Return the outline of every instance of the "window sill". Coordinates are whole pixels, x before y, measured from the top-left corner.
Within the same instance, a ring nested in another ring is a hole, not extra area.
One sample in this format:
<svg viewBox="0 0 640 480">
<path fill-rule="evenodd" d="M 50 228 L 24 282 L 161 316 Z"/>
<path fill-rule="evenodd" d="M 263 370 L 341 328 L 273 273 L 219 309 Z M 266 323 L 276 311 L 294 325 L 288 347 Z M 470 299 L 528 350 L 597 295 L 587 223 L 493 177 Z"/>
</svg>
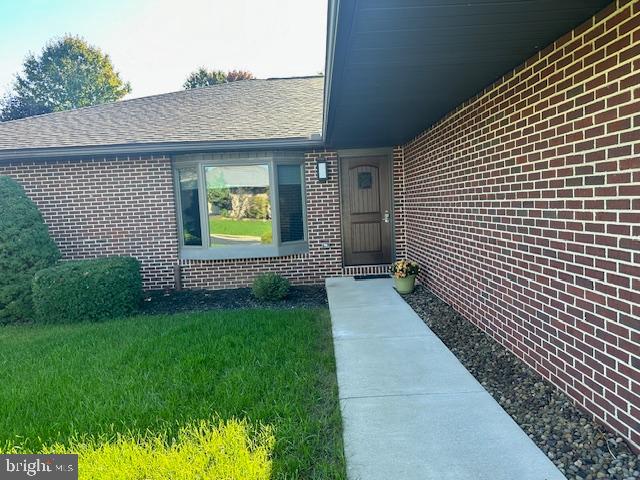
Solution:
<svg viewBox="0 0 640 480">
<path fill-rule="evenodd" d="M 308 244 L 305 242 L 292 242 L 292 243 L 279 246 L 234 247 L 220 248 L 182 247 L 180 251 L 180 260 L 235 260 L 280 257 L 308 253 Z"/>
</svg>

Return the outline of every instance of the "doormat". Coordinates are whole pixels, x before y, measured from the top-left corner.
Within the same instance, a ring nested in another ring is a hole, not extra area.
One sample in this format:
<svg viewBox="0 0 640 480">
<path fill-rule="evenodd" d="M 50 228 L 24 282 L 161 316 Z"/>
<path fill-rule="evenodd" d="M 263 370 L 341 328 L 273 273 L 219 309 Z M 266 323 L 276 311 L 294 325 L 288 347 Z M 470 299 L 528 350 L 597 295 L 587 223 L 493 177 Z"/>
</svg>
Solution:
<svg viewBox="0 0 640 480">
<path fill-rule="evenodd" d="M 357 275 L 353 278 L 357 281 L 361 280 L 376 279 L 390 278 L 390 275 L 386 274 L 377 274 L 373 275 Z"/>
</svg>

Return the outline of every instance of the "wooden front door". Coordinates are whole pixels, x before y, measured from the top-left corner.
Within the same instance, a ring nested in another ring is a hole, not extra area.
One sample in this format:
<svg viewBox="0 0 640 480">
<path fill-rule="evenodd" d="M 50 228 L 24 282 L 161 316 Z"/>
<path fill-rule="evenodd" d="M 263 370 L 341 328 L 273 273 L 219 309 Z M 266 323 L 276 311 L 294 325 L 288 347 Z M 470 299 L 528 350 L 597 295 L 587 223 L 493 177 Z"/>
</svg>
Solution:
<svg viewBox="0 0 640 480">
<path fill-rule="evenodd" d="M 340 158 L 341 170 L 342 224 L 344 254 L 345 265 L 365 265 L 391 263 L 392 241 L 390 163 L 387 155 L 373 155 L 371 156 L 346 157 Z"/>
</svg>

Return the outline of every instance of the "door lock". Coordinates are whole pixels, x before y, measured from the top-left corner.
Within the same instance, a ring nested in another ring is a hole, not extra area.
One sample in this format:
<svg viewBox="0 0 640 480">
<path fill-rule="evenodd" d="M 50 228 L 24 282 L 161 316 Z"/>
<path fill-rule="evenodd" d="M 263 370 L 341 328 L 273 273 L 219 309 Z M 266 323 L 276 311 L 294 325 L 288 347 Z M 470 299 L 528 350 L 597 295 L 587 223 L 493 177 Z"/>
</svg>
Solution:
<svg viewBox="0 0 640 480">
<path fill-rule="evenodd" d="M 385 210 L 384 217 L 384 221 L 385 223 L 389 223 L 390 221 L 390 214 L 388 210 Z"/>
</svg>

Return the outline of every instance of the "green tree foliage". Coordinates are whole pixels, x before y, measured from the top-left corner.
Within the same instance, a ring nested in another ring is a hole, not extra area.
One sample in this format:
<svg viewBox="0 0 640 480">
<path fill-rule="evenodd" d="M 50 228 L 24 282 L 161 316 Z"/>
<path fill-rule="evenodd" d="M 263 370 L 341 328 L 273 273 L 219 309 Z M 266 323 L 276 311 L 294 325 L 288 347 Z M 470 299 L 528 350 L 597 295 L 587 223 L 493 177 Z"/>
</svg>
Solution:
<svg viewBox="0 0 640 480">
<path fill-rule="evenodd" d="M 223 71 L 217 70 L 212 70 L 210 71 L 203 67 L 201 67 L 190 74 L 183 85 L 184 89 L 191 89 L 204 87 L 222 83 L 225 83 L 226 79 L 226 75 Z"/>
<path fill-rule="evenodd" d="M 8 177 L 0 177 L 0 323 L 33 318 L 32 293 L 31 284 L 35 273 L 54 264 L 60 256 L 57 246 L 49 236 L 48 230 L 36 205 L 28 198 L 23 189 L 16 181 Z"/>
<path fill-rule="evenodd" d="M 255 79 L 254 75 L 250 72 L 241 70 L 233 70 L 226 73 L 221 70 L 208 70 L 204 67 L 200 67 L 189 75 L 187 79 L 183 85 L 184 89 L 191 89 L 204 87 L 223 83 L 227 83 L 242 80 Z"/>
<path fill-rule="evenodd" d="M 119 73 L 115 71 L 111 59 L 100 50 L 88 44 L 80 37 L 66 36 L 48 43 L 38 57 L 31 54 L 24 61 L 22 74 L 17 75 L 13 84 L 13 91 L 0 104 L 0 121 L 14 120 L 29 116 L 100 104 L 119 100 L 131 91 L 130 83 L 122 81 Z"/>
<path fill-rule="evenodd" d="M 209 188 L 207 194 L 209 203 L 218 208 L 221 213 L 227 213 L 232 207 L 232 202 L 230 189 L 226 187 L 215 187 L 213 188 Z"/>
</svg>

